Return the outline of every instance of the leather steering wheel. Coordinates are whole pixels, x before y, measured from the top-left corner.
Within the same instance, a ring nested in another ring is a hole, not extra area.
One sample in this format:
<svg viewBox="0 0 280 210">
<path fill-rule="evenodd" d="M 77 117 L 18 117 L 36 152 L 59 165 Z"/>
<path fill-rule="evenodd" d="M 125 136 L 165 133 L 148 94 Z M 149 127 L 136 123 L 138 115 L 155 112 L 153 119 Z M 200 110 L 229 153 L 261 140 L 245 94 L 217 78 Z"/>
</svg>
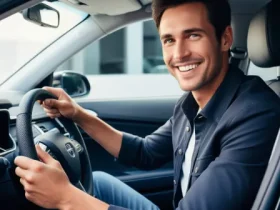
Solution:
<svg viewBox="0 0 280 210">
<path fill-rule="evenodd" d="M 54 95 L 42 89 L 34 89 L 25 94 L 21 101 L 19 106 L 20 110 L 17 116 L 16 128 L 17 132 L 17 137 L 20 155 L 28 157 L 35 160 L 39 160 L 34 145 L 35 143 L 40 145 L 43 149 L 60 162 L 65 171 L 68 176 L 71 183 L 91 195 L 93 195 L 93 185 L 91 164 L 84 140 L 77 127 L 73 121 L 62 117 L 58 119 L 65 128 L 73 137 L 71 139 L 62 134 L 58 129 L 51 130 L 33 139 L 32 124 L 32 112 L 34 104 L 38 100 L 53 99 L 57 99 Z"/>
</svg>

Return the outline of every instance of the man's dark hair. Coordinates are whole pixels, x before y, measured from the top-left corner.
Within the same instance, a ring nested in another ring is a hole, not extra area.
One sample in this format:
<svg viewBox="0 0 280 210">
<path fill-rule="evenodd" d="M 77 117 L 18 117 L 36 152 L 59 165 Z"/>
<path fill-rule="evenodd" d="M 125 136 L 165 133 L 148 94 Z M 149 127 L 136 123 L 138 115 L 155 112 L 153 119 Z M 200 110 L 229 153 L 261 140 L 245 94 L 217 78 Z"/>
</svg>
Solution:
<svg viewBox="0 0 280 210">
<path fill-rule="evenodd" d="M 187 3 L 203 3 L 206 7 L 208 11 L 208 16 L 210 23 L 214 26 L 218 42 L 220 43 L 221 38 L 227 26 L 231 25 L 231 9 L 228 0 L 153 0 L 152 8 L 153 10 L 153 18 L 156 24 L 157 28 L 159 28 L 162 16 L 166 9 L 178 6 L 179 5 Z"/>
</svg>

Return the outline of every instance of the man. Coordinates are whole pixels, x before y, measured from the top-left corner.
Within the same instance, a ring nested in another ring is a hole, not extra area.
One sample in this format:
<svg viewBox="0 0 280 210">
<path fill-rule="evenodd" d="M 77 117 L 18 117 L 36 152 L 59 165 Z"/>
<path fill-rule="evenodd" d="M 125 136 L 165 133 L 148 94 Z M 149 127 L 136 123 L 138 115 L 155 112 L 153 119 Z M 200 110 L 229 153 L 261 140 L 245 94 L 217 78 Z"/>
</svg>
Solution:
<svg viewBox="0 0 280 210">
<path fill-rule="evenodd" d="M 104 148 L 121 162 L 141 168 L 150 169 L 156 168 L 173 159 L 174 163 L 174 207 L 179 210 L 185 209 L 190 210 L 223 210 L 250 209 L 255 197 L 265 171 L 279 127 L 280 112 L 278 108 L 280 104 L 279 98 L 266 85 L 259 77 L 247 77 L 238 69 L 228 64 L 228 53 L 233 41 L 233 36 L 230 21 L 231 17 L 229 3 L 225 0 L 153 0 L 153 17 L 158 28 L 163 50 L 164 59 L 170 73 L 177 79 L 180 86 L 184 91 L 189 91 L 176 104 L 173 115 L 165 124 L 152 134 L 146 137 L 142 138 L 118 131 L 108 125 L 96 117 L 89 114 L 78 105 L 62 90 L 51 88 L 44 88 L 57 96 L 59 100 L 46 100 L 42 105 L 49 116 L 53 118 L 62 115 L 73 120 Z M 158 207 L 118 180 L 104 173 L 93 173 L 95 192 L 96 198 L 90 196 L 71 185 L 60 164 L 36 146 L 40 162 L 23 157 L 16 158 L 15 162 L 18 166 L 16 172 L 25 189 L 27 199 L 46 208 L 95 210 L 128 208 L 133 209 L 158 209 Z"/>
</svg>

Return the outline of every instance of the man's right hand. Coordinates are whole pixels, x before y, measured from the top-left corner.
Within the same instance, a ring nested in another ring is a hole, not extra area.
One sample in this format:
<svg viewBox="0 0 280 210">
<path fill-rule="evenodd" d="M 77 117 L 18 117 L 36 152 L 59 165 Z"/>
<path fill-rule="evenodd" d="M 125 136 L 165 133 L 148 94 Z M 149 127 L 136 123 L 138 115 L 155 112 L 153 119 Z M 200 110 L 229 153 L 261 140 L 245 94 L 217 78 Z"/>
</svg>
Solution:
<svg viewBox="0 0 280 210">
<path fill-rule="evenodd" d="M 73 100 L 71 98 L 64 90 L 60 88 L 44 87 L 43 89 L 51 93 L 57 97 L 59 99 L 46 99 L 45 101 L 41 102 L 42 107 L 43 105 L 44 110 L 50 118 L 57 118 L 63 116 L 67 118 L 71 119 L 76 122 L 77 121 L 79 117 L 79 113 L 81 112 L 82 108 Z"/>
<path fill-rule="evenodd" d="M 86 111 L 73 100 L 71 98 L 64 90 L 58 88 L 44 87 L 43 89 L 55 95 L 59 100 L 51 99 L 47 99 L 41 103 L 45 111 L 50 118 L 56 118 L 62 116 L 71 119 L 76 123 L 93 139 L 97 142 L 111 154 L 117 158 L 119 154 L 122 143 L 123 134 L 106 123 L 97 117 L 93 115 Z"/>
</svg>

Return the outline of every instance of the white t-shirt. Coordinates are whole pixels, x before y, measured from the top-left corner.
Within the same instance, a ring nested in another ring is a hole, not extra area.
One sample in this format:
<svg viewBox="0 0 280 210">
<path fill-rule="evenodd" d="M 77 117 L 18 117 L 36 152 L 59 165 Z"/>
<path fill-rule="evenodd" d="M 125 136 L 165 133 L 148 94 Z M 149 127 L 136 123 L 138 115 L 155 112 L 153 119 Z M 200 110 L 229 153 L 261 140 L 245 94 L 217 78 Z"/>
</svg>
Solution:
<svg viewBox="0 0 280 210">
<path fill-rule="evenodd" d="M 195 146 L 195 126 L 194 129 L 188 145 L 188 147 L 185 154 L 185 158 L 183 163 L 182 166 L 182 171 L 181 184 L 181 188 L 183 197 L 184 197 L 187 191 L 187 190 L 189 179 L 191 168 L 191 163 L 194 150 Z M 200 111 L 199 109 L 198 114 Z"/>
</svg>

